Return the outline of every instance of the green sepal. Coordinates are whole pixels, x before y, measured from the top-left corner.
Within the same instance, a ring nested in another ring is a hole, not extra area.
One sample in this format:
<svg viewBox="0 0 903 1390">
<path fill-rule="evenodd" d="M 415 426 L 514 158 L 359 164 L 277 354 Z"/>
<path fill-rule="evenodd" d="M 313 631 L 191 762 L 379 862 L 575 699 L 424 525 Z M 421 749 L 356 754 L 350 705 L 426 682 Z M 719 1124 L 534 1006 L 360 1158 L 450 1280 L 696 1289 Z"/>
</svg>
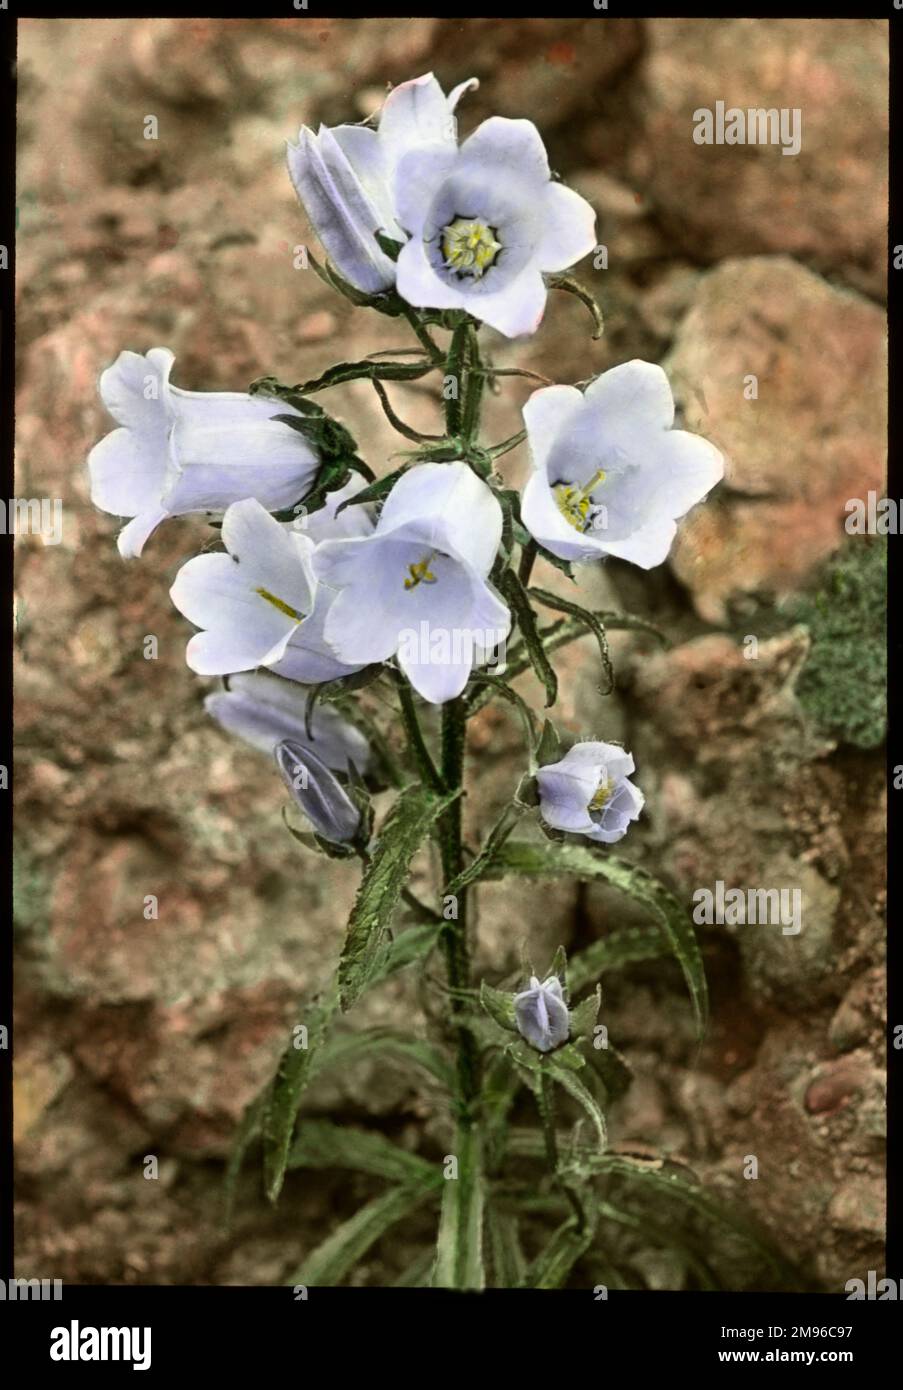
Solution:
<svg viewBox="0 0 903 1390">
<path fill-rule="evenodd" d="M 557 289 L 573 295 L 581 301 L 589 311 L 593 319 L 594 329 L 592 335 L 593 340 L 600 339 L 604 331 L 604 321 L 601 309 L 593 295 L 575 276 L 565 273 L 555 273 L 546 277 L 550 288 Z"/>
</svg>

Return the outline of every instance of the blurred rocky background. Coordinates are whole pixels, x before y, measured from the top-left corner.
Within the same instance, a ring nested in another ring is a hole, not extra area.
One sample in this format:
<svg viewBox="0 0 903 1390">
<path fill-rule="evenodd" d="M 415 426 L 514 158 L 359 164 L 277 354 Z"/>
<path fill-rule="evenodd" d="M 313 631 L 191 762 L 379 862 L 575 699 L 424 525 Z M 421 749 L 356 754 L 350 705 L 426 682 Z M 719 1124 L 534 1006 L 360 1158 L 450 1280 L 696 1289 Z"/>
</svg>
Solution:
<svg viewBox="0 0 903 1390">
<path fill-rule="evenodd" d="M 303 999 L 326 981 L 339 951 L 355 873 L 305 854 L 283 832 L 281 787 L 263 759 L 211 727 L 182 654 L 189 632 L 166 596 L 175 569 L 212 534 L 197 520 L 168 522 L 137 563 L 118 559 L 115 520 L 91 509 L 84 458 L 110 424 L 96 398 L 97 375 L 124 348 L 173 347 L 180 386 L 240 390 L 263 372 L 298 381 L 341 359 L 408 342 L 399 325 L 350 307 L 293 264 L 292 249 L 309 235 L 284 169 L 284 144 L 304 124 L 362 119 L 378 107 L 387 84 L 433 69 L 446 87 L 475 74 L 482 84 L 459 108 L 463 132 L 491 112 L 533 118 L 546 138 L 554 167 L 596 206 L 609 266 L 579 271 L 605 307 L 606 335 L 593 344 L 581 305 L 553 294 L 542 331 L 524 344 L 492 339 L 493 356 L 566 382 L 640 355 L 668 366 L 686 423 L 713 438 L 728 458 L 726 484 L 684 524 L 669 565 L 648 575 L 613 562 L 582 580 L 596 604 L 645 614 L 668 634 L 669 649 L 636 634 L 614 635 L 617 694 L 603 701 L 591 640 L 559 653 L 564 728 L 624 740 L 635 754 L 648 812 L 623 846 L 626 856 L 664 876 L 687 904 L 698 886 L 801 886 L 805 912 L 799 937 L 765 926 L 700 928 L 713 999 L 713 1026 L 698 1056 L 678 970 L 652 962 L 606 978 L 603 1018 L 636 1079 L 611 1116 L 612 1140 L 674 1157 L 772 1232 L 808 1287 L 833 1289 L 883 1263 L 883 555 L 879 539 L 844 534 L 845 501 L 881 490 L 884 476 L 887 26 L 877 21 L 632 21 L 597 16 L 584 20 L 52 20 L 19 24 L 18 496 L 63 499 L 63 543 L 17 542 L 16 805 L 18 1273 L 86 1282 L 259 1283 L 284 1280 L 308 1250 L 374 1190 L 363 1177 L 294 1174 L 275 1212 L 264 1201 L 255 1162 L 243 1174 L 233 1226 L 222 1223 L 222 1169 L 244 1107 L 270 1075 Z M 542 967 L 558 940 L 584 946 L 622 921 L 623 902 L 593 886 L 491 886 L 480 891 L 480 961 L 492 980 L 511 972 L 526 948 Z M 443 1153 L 445 1115 L 417 1080 L 376 1063 L 331 1074 L 310 1093 L 310 1110 Z M 515 782 L 521 750 L 509 710 L 491 708 L 477 721 L 467 811 L 472 827 L 487 826 Z M 693 112 L 716 104 L 801 109 L 802 149 L 694 144 Z M 364 382 L 322 398 L 352 429 L 378 472 L 401 447 Z M 389 1282 L 429 1233 L 429 1218 L 372 1249 L 354 1279 Z M 684 1275 L 649 1242 L 632 1239 L 625 1282 L 676 1288 Z M 486 412 L 487 439 L 513 434 L 530 383 L 508 377 Z M 401 417 L 428 431 L 438 423 L 435 387 L 417 383 L 390 390 Z M 392 983 L 367 1000 L 353 1026 L 412 1014 L 410 986 Z M 503 461 L 515 483 L 526 465 L 522 448 Z M 159 920 L 144 920 L 144 896 L 159 898 Z M 758 1157 L 758 1180 L 743 1180 L 745 1156 Z M 145 1180 L 145 1155 L 158 1157 L 159 1180 Z M 144 139 L 146 116 L 157 116 L 158 140 Z M 591 1259 L 573 1277 L 592 1282 Z"/>
</svg>

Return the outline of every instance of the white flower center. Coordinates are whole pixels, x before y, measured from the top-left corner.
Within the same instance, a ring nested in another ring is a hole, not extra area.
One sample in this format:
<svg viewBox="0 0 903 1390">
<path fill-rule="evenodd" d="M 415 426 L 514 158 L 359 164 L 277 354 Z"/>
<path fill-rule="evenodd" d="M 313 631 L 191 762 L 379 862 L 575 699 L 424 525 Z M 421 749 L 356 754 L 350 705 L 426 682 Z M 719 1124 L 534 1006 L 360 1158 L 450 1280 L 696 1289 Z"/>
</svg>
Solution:
<svg viewBox="0 0 903 1390">
<path fill-rule="evenodd" d="M 404 589 L 409 590 L 415 589 L 420 583 L 432 584 L 437 582 L 437 578 L 431 571 L 429 567 L 436 553 L 432 551 L 425 555 L 420 561 L 409 564 L 407 568 L 409 576 L 404 581 Z"/>
<path fill-rule="evenodd" d="M 295 621 L 301 622 L 304 616 L 291 606 L 265 588 L 259 587 L 254 591 L 278 610 Z"/>
<path fill-rule="evenodd" d="M 493 263 L 502 248 L 501 243 L 496 240 L 495 229 L 476 219 L 458 217 L 442 230 L 441 246 L 445 266 L 460 276 L 467 275 L 479 280 Z"/>
<path fill-rule="evenodd" d="M 600 468 L 583 488 L 567 483 L 560 483 L 552 487 L 558 509 L 566 521 L 576 530 L 585 533 L 593 526 L 594 519 L 600 508 L 594 505 L 591 498 L 592 491 L 603 482 L 607 476 L 605 471 Z"/>
</svg>

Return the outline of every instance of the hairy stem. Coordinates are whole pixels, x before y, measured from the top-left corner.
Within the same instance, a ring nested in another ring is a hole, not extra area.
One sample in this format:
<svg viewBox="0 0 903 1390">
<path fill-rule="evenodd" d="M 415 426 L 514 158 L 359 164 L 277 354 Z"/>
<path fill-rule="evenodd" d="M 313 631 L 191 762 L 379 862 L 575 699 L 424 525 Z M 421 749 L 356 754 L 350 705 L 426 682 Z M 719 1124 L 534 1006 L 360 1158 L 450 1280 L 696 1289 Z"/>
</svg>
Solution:
<svg viewBox="0 0 903 1390">
<path fill-rule="evenodd" d="M 583 1230 L 586 1223 L 586 1216 L 579 1198 L 571 1186 L 563 1180 L 559 1174 L 559 1159 L 555 1121 L 554 1085 L 546 1066 L 542 1064 L 540 1074 L 540 1085 L 537 1094 L 537 1101 L 544 1137 L 548 1165 L 559 1188 L 567 1198 L 574 1211 L 579 1231 Z"/>
<path fill-rule="evenodd" d="M 470 986 L 470 966 L 467 936 L 467 887 L 458 891 L 455 918 L 447 922 L 443 934 L 452 1011 L 457 1033 L 457 1071 L 462 1117 L 469 1117 L 479 1092 L 479 1057 L 475 1038 L 466 1021 L 465 992 Z M 466 722 L 465 702 L 459 697 L 443 705 L 441 756 L 442 779 L 447 789 L 461 787 L 463 780 Z M 449 885 L 461 874 L 463 866 L 462 819 L 460 796 L 452 803 L 439 822 L 439 838 L 444 885 Z"/>
<path fill-rule="evenodd" d="M 403 677 L 399 676 L 397 681 L 403 721 L 409 744 L 423 782 L 441 794 L 445 789 L 445 782 L 436 767 L 423 735 L 411 687 Z"/>
</svg>

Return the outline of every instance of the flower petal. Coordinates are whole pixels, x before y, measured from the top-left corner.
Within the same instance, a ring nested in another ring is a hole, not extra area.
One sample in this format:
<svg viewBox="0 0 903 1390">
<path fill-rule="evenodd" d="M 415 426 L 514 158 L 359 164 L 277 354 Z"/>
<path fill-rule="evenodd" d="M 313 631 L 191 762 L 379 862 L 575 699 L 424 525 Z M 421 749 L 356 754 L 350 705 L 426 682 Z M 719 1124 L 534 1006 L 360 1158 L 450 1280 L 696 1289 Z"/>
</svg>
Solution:
<svg viewBox="0 0 903 1390">
<path fill-rule="evenodd" d="M 529 266 L 524 271 L 498 291 L 472 294 L 464 297 L 464 306 L 476 317 L 509 338 L 529 335 L 537 330 L 543 318 L 547 296 L 547 286 L 538 270 Z"/>
<path fill-rule="evenodd" d="M 550 183 L 545 192 L 542 207 L 543 232 L 537 254 L 539 268 L 546 273 L 564 270 L 583 258 L 596 246 L 596 214 L 591 205 L 575 191 L 561 184 Z"/>
<path fill-rule="evenodd" d="M 537 127 L 529 120 L 495 116 L 483 121 L 461 146 L 460 151 L 462 166 L 475 167 L 486 173 L 495 167 L 516 169 L 521 176 L 528 178 L 537 186 L 549 183 L 551 176 L 547 153 Z"/>
<path fill-rule="evenodd" d="M 592 406 L 593 416 L 604 424 L 606 436 L 619 439 L 626 435 L 633 439 L 638 436 L 646 437 L 656 429 L 669 430 L 674 423 L 674 401 L 667 375 L 660 366 L 636 358 L 608 370 L 596 378 L 586 390 L 585 399 Z"/>
<path fill-rule="evenodd" d="M 447 99 L 440 85 L 431 72 L 420 77 L 400 84 L 388 94 L 381 110 L 378 127 L 379 139 L 388 161 L 394 166 L 411 149 L 427 143 L 456 144 L 456 123 Z"/>
<path fill-rule="evenodd" d="M 165 430 L 166 414 L 164 402 L 174 355 L 169 349 L 157 348 L 143 355 L 128 351 L 121 352 L 115 362 L 101 374 L 99 386 L 100 394 L 106 408 L 119 425 L 138 430 L 153 436 Z"/>
<path fill-rule="evenodd" d="M 572 426 L 575 418 L 584 408 L 584 397 L 581 391 L 575 387 L 566 385 L 552 385 L 533 392 L 523 407 L 522 412 L 527 431 L 531 459 L 534 469 L 544 468 L 557 436 Z"/>
<path fill-rule="evenodd" d="M 166 471 L 167 451 L 165 433 L 156 434 L 120 427 L 108 434 L 93 447 L 88 457 L 91 501 L 105 512 L 120 516 L 133 516 L 159 506 Z"/>
<path fill-rule="evenodd" d="M 382 219 L 368 199 L 363 187 L 339 145 L 325 127 L 316 137 L 308 128 L 301 128 L 298 146 L 288 145 L 287 155 L 289 172 L 296 191 L 321 242 L 340 272 L 353 284 L 365 293 L 378 293 L 390 288 L 394 281 L 394 266 L 379 247 L 374 235 Z"/>
<path fill-rule="evenodd" d="M 140 557 L 146 541 L 159 524 L 170 515 L 167 511 L 159 507 L 152 507 L 140 513 L 125 526 L 117 538 L 117 547 L 121 556 L 127 559 Z"/>
<path fill-rule="evenodd" d="M 494 563 L 501 537 L 503 519 L 500 504 L 490 488 L 463 461 L 444 464 L 421 464 L 407 472 L 393 487 L 385 503 L 377 525 L 378 533 L 383 534 L 404 526 L 428 543 L 464 559 L 485 578 Z"/>
<path fill-rule="evenodd" d="M 396 286 L 398 294 L 410 304 L 416 307 L 445 308 L 464 308 L 468 300 L 462 290 L 439 278 L 428 261 L 422 242 L 413 238 L 403 247 L 396 264 Z"/>
</svg>

